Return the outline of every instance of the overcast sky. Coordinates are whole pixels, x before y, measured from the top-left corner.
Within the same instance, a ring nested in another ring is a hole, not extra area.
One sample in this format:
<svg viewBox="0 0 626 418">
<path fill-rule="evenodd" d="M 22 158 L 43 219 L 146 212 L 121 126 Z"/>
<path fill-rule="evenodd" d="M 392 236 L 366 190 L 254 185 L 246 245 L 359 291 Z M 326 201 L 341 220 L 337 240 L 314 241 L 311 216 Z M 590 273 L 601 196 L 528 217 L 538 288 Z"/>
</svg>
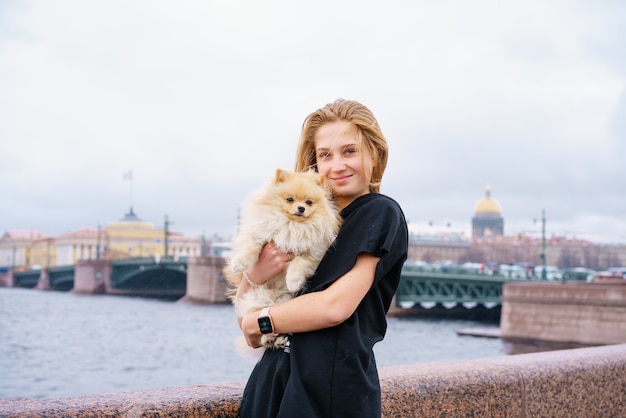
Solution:
<svg viewBox="0 0 626 418">
<path fill-rule="evenodd" d="M 545 208 L 547 234 L 583 238 L 602 243 L 626 243 L 626 3 L 621 0 L 429 1 L 128 1 L 0 1 L 0 233 L 10 229 L 37 230 L 50 236 L 118 221 L 133 206 L 138 217 L 161 227 L 167 214 L 175 231 L 191 235 L 232 235 L 243 197 L 267 181 L 277 167 L 292 168 L 300 128 L 305 115 L 339 97 L 360 100 L 374 112 L 390 144 L 390 160 L 381 191 L 398 200 L 411 224 L 444 226 L 470 234 L 471 218 L 487 184 L 502 207 L 506 234 L 539 234 L 541 213 Z M 132 169 L 133 181 L 124 181 L 123 175 Z"/>
</svg>

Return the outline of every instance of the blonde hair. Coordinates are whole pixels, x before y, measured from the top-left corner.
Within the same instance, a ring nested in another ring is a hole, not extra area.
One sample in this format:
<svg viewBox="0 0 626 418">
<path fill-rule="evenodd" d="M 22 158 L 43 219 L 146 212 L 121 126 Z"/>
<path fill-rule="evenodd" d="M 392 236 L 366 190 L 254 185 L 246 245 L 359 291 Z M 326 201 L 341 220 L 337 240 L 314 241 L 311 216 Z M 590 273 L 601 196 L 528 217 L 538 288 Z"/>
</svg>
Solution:
<svg viewBox="0 0 626 418">
<path fill-rule="evenodd" d="M 297 150 L 295 171 L 305 171 L 313 168 L 317 171 L 317 165 L 314 139 L 317 131 L 323 124 L 339 121 L 345 121 L 350 122 L 356 126 L 358 132 L 357 136 L 361 146 L 366 146 L 374 160 L 372 175 L 370 181 L 370 192 L 379 192 L 383 174 L 387 165 L 388 153 L 388 144 L 374 115 L 367 107 L 356 101 L 339 99 L 311 113 L 304 121 Z"/>
</svg>

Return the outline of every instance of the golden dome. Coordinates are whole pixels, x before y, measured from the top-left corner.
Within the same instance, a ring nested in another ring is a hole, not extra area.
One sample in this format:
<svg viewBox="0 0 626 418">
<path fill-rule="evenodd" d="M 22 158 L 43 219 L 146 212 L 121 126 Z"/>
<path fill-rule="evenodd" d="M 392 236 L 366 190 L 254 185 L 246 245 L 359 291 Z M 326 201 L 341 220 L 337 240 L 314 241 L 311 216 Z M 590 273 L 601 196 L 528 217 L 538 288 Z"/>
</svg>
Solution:
<svg viewBox="0 0 626 418">
<path fill-rule="evenodd" d="M 491 198 L 491 192 L 490 187 L 488 184 L 485 188 L 485 197 L 478 201 L 475 207 L 475 214 L 488 213 L 495 214 L 501 214 L 501 207 L 499 203 L 495 199 Z"/>
</svg>

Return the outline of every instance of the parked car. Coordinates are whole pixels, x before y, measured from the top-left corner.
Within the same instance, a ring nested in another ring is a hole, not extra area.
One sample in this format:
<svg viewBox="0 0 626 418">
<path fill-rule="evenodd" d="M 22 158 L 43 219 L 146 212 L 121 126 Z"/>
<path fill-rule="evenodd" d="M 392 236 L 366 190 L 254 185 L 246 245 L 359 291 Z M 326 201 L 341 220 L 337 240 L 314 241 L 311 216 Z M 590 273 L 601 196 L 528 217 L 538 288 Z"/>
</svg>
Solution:
<svg viewBox="0 0 626 418">
<path fill-rule="evenodd" d="M 596 272 L 593 277 L 591 281 L 613 280 L 626 279 L 626 267 L 613 267 L 605 270 Z"/>
<path fill-rule="evenodd" d="M 428 271 L 429 267 L 429 263 L 422 261 L 410 260 L 406 260 L 403 266 L 403 268 L 409 271 Z"/>
<path fill-rule="evenodd" d="M 467 262 L 459 266 L 459 272 L 463 274 L 484 274 L 484 264 L 482 263 L 477 263 Z"/>
<path fill-rule="evenodd" d="M 622 278 L 626 278 L 626 267 L 613 267 L 606 270 L 616 276 L 621 276 Z"/>
<path fill-rule="evenodd" d="M 456 263 L 450 260 L 444 260 L 440 261 L 436 261 L 430 264 L 433 269 L 433 271 L 437 271 L 439 272 L 448 273 L 455 272 L 458 266 Z"/>
<path fill-rule="evenodd" d="M 563 276 L 563 272 L 555 266 L 549 266 L 537 265 L 534 270 L 534 276 L 539 279 L 553 281 L 558 280 L 562 280 Z M 545 276 L 544 273 L 544 268 L 545 270 Z"/>
<path fill-rule="evenodd" d="M 501 264 L 498 269 L 499 271 L 499 275 L 503 276 L 510 279 L 526 279 L 526 269 L 521 266 L 510 264 Z"/>
<path fill-rule="evenodd" d="M 593 278 L 596 273 L 595 270 L 590 269 L 582 267 L 575 267 L 571 268 L 567 268 L 563 270 L 563 280 L 576 280 L 589 282 L 593 281 Z"/>
</svg>

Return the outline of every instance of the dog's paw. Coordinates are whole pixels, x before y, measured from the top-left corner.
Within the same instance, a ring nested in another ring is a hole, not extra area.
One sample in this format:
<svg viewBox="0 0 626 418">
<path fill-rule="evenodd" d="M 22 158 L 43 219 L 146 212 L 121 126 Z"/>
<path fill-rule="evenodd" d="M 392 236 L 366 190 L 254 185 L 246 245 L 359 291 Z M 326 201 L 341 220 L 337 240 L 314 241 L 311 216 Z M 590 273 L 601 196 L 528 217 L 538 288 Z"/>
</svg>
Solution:
<svg viewBox="0 0 626 418">
<path fill-rule="evenodd" d="M 232 271 L 236 273 L 241 273 L 247 269 L 246 259 L 245 261 L 242 257 L 235 257 L 237 258 L 232 258 L 229 263 L 229 266 Z"/>
<path fill-rule="evenodd" d="M 265 334 L 265 335 L 262 336 L 261 341 L 262 346 L 267 347 L 273 347 L 276 339 L 276 337 Z"/>
<path fill-rule="evenodd" d="M 317 264 L 311 262 L 308 256 L 297 256 L 290 263 L 285 273 L 285 279 L 288 290 L 293 293 L 302 289 L 306 282 L 307 278 L 313 275 L 317 266 Z"/>
<path fill-rule="evenodd" d="M 304 286 L 306 279 L 305 277 L 298 275 L 287 275 L 286 280 L 286 285 L 288 290 L 293 293 L 298 291 Z"/>
<path fill-rule="evenodd" d="M 230 258 L 229 263 L 230 267 L 234 272 L 238 273 L 242 273 L 257 261 L 261 249 L 262 248 L 256 245 L 250 245 L 250 246 L 241 248 L 237 251 L 233 252 Z"/>
<path fill-rule="evenodd" d="M 287 335 L 280 335 L 275 338 L 275 339 L 273 343 L 273 347 L 278 348 L 283 348 L 287 347 L 287 342 L 288 344 L 289 339 Z"/>
<path fill-rule="evenodd" d="M 301 289 L 306 281 L 306 276 L 303 271 L 295 265 L 290 265 L 287 270 L 285 274 L 285 283 L 289 291 L 293 293 Z"/>
</svg>

